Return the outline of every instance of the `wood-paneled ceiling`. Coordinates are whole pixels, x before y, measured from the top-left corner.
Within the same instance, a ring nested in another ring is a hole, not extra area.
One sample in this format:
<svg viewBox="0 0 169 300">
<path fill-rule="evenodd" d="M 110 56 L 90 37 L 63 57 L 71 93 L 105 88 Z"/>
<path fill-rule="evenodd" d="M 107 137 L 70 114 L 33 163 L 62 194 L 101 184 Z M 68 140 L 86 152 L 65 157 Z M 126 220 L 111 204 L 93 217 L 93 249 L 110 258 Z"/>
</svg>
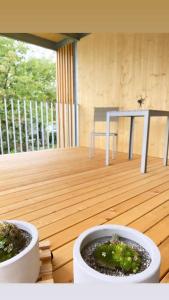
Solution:
<svg viewBox="0 0 169 300">
<path fill-rule="evenodd" d="M 69 43 L 71 43 L 79 40 L 89 34 L 87 33 L 0 33 L 0 35 L 2 35 L 11 38 L 21 41 L 33 44 L 39 46 L 49 49 L 54 50 L 56 50 L 60 48 Z"/>
</svg>

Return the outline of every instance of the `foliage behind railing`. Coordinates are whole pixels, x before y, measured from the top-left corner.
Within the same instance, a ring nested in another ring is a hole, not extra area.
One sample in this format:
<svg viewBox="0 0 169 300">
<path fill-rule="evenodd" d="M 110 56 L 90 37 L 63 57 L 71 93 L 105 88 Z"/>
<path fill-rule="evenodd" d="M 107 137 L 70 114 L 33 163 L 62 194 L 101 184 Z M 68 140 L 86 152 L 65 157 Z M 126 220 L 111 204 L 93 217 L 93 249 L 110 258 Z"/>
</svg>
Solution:
<svg viewBox="0 0 169 300">
<path fill-rule="evenodd" d="M 40 101 L 16 100 L 11 99 L 9 100 L 4 99 L 0 101 L 0 154 L 23 152 L 24 151 L 31 151 L 43 149 L 66 147 L 70 147 L 75 146 L 75 108 L 74 104 L 70 104 L 44 101 Z"/>
</svg>

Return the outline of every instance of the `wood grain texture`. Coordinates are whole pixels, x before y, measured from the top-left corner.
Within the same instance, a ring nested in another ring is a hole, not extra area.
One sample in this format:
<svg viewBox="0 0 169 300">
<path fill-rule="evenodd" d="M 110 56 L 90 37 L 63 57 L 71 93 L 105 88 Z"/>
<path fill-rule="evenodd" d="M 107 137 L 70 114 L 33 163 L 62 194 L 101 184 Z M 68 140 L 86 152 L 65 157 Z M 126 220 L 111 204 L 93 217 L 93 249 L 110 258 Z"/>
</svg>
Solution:
<svg viewBox="0 0 169 300">
<path fill-rule="evenodd" d="M 162 282 L 169 282 L 169 263 L 168 259 L 169 233 L 169 167 L 163 167 L 162 162 L 159 158 L 149 158 L 149 169 L 147 174 L 142 175 L 139 170 L 140 160 L 139 156 L 135 155 L 132 161 L 127 161 L 127 155 L 119 152 L 117 158 L 109 167 L 104 167 L 104 151 L 97 148 L 95 158 L 91 160 L 88 159 L 88 148 L 71 148 L 73 149 L 46 150 L 37 152 L 21 153 L 13 155 L 6 155 L 0 158 L 1 171 L 0 176 L 0 219 L 13 219 L 24 220 L 32 223 L 37 226 L 40 235 L 41 247 L 44 249 L 48 249 L 48 244 L 46 240 L 50 241 L 52 251 L 54 256 L 53 263 L 54 276 L 55 282 L 70 282 L 73 280 L 72 259 L 72 254 L 74 242 L 78 235 L 83 231 L 90 227 L 101 224 L 119 224 L 128 225 L 147 234 L 159 247 L 162 257 L 161 271 L 160 275 Z M 48 258 L 50 252 L 44 250 L 45 257 Z M 44 272 L 50 271 L 50 266 L 45 266 Z"/>
<path fill-rule="evenodd" d="M 54 283 L 53 274 L 52 256 L 52 254 L 50 248 L 50 243 L 47 239 L 46 241 L 40 242 L 39 245 L 40 263 L 40 270 L 39 277 L 37 283 L 42 283 L 40 284 L 49 283 Z"/>
<path fill-rule="evenodd" d="M 59 115 L 58 117 L 59 121 L 58 131 L 59 141 L 59 146 L 65 147 L 73 146 L 73 141 L 74 137 L 73 126 L 74 121 L 73 116 L 74 104 L 73 77 L 73 47 L 71 43 L 57 50 L 57 64 L 56 68 L 57 78 L 57 100 L 59 103 L 59 107 L 58 111 Z"/>
<path fill-rule="evenodd" d="M 32 35 L 43 38 L 44 39 L 51 40 L 49 41 L 57 42 L 61 41 L 64 37 L 64 35 L 57 33 L 31 33 Z"/>
<path fill-rule="evenodd" d="M 169 34 L 128 34 L 99 33 L 93 34 L 86 37 L 78 43 L 78 84 L 78 94 L 80 106 L 80 142 L 81 146 L 88 146 L 89 142 L 89 133 L 92 128 L 93 110 L 94 106 L 117 106 L 121 109 L 138 109 L 137 99 L 142 95 L 146 100 L 142 108 L 169 110 Z M 162 157 L 163 153 L 163 149 L 165 126 L 165 118 L 159 119 L 155 118 L 151 121 L 150 134 L 150 141 L 149 154 L 158 157 Z M 129 119 L 120 119 L 119 126 L 119 151 L 128 152 L 129 127 Z M 143 125 L 143 120 L 137 118 L 135 121 L 134 146 L 134 152 L 140 154 L 141 152 Z M 104 138 L 97 138 L 96 146 L 100 148 L 106 147 Z"/>
</svg>

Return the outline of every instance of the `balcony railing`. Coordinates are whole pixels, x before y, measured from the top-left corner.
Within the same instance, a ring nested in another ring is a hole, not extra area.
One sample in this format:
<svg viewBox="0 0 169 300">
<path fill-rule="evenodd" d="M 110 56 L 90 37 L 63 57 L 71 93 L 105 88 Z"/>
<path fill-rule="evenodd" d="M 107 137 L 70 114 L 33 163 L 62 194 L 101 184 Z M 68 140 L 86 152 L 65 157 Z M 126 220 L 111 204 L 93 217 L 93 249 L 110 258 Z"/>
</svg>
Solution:
<svg viewBox="0 0 169 300">
<path fill-rule="evenodd" d="M 74 147 L 76 144 L 77 116 L 77 108 L 75 104 L 57 103 L 46 101 L 13 100 L 13 99 L 8 100 L 4 99 L 0 101 L 0 154 L 6 154 L 29 151 L 53 148 Z"/>
</svg>

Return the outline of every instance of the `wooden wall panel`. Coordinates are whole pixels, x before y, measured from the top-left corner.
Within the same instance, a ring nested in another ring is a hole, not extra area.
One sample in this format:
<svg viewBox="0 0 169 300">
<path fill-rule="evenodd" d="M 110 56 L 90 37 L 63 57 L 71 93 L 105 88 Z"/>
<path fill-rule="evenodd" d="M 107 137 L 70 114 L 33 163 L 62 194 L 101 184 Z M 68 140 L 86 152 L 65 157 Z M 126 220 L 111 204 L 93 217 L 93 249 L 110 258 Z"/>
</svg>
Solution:
<svg viewBox="0 0 169 300">
<path fill-rule="evenodd" d="M 73 79 L 73 48 L 72 44 L 68 44 L 57 51 L 57 101 L 59 102 L 58 109 L 59 129 L 58 127 L 59 133 L 58 135 L 59 139 L 59 147 L 66 147 L 73 146 L 73 135 L 74 137 L 73 126 L 74 121 L 73 118 L 74 102 Z"/>
<path fill-rule="evenodd" d="M 101 33 L 88 35 L 78 43 L 78 95 L 80 107 L 80 146 L 88 146 L 89 138 L 89 133 L 92 127 L 93 111 L 93 106 L 119 106 L 120 109 L 138 109 L 137 99 L 141 96 L 146 96 L 146 101 L 143 108 L 164 109 L 169 110 L 169 34 L 126 34 Z M 161 157 L 163 153 L 163 141 L 165 126 L 165 120 L 154 119 L 151 126 L 149 155 Z M 129 119 L 121 119 L 119 125 L 119 151 L 128 152 Z M 142 134 L 143 126 L 143 120 L 136 118 L 134 150 L 135 153 L 141 153 Z M 104 148 L 104 142 L 103 138 L 97 138 L 97 147 Z"/>
</svg>

